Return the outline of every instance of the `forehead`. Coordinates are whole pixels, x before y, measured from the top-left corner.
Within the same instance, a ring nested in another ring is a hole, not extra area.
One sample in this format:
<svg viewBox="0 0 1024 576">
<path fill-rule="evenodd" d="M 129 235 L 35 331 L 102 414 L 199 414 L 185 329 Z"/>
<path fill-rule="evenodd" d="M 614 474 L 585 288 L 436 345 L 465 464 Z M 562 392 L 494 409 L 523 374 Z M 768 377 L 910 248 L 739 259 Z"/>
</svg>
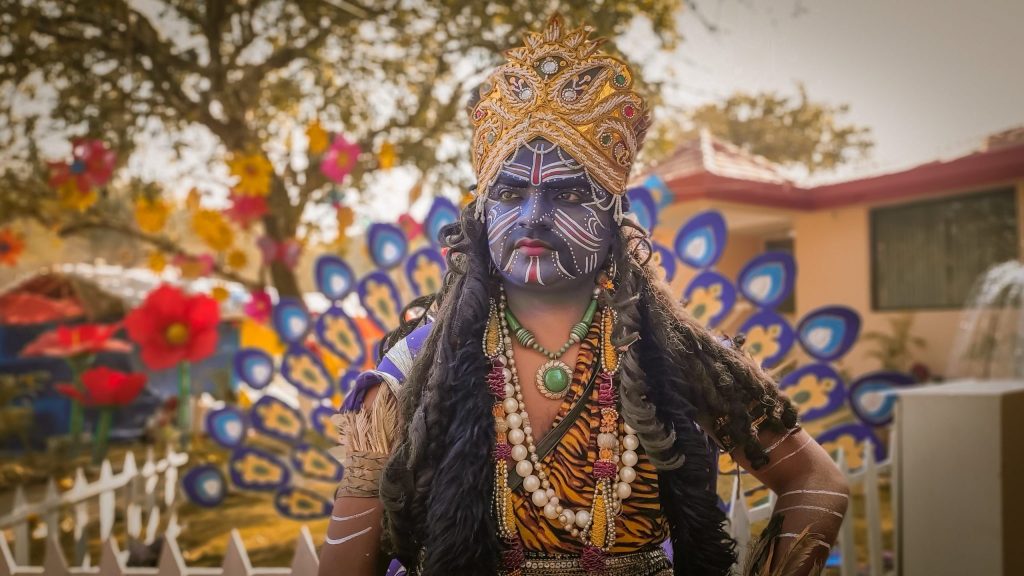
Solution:
<svg viewBox="0 0 1024 576">
<path fill-rule="evenodd" d="M 587 181 L 585 169 L 577 160 L 558 146 L 543 138 L 536 138 L 518 148 L 503 164 L 498 179 L 506 182 L 511 181 L 534 185 L 557 181 L 578 181 L 583 184 Z"/>
</svg>

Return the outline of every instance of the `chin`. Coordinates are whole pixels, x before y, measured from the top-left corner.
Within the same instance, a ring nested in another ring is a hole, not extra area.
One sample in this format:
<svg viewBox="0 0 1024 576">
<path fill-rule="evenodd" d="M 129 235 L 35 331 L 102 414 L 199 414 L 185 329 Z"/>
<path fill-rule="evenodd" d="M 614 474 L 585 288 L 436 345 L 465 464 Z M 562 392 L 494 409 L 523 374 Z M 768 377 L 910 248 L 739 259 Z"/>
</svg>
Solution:
<svg viewBox="0 0 1024 576">
<path fill-rule="evenodd" d="M 591 285 L 595 282 L 593 275 L 581 276 L 568 278 L 563 274 L 558 273 L 549 267 L 538 266 L 534 264 L 518 264 L 511 270 L 501 273 L 504 284 L 521 288 L 533 290 L 540 292 L 559 291 L 575 288 L 585 285 Z"/>
</svg>

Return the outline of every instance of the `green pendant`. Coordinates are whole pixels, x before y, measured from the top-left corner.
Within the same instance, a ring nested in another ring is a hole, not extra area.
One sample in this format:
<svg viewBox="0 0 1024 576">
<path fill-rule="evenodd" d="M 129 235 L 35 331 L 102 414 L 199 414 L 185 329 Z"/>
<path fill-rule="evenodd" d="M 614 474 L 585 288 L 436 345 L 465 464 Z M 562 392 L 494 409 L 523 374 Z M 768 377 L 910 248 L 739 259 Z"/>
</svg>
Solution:
<svg viewBox="0 0 1024 576">
<path fill-rule="evenodd" d="M 565 390 L 569 383 L 569 377 L 565 370 L 560 367 L 553 367 L 546 370 L 543 375 L 544 385 L 547 390 L 553 393 L 558 393 Z"/>
<path fill-rule="evenodd" d="M 567 393 L 571 378 L 571 372 L 568 366 L 562 362 L 557 360 L 553 360 L 546 363 L 539 368 L 536 374 L 536 385 L 541 394 L 550 399 L 559 399 Z"/>
</svg>

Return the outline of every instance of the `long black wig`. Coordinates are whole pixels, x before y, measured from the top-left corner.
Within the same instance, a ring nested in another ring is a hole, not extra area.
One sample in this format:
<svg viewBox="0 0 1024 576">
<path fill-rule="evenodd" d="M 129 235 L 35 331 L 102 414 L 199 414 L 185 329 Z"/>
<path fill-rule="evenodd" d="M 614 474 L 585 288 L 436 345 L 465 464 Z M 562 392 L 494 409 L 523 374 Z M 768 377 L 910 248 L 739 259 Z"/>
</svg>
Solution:
<svg viewBox="0 0 1024 576">
<path fill-rule="evenodd" d="M 497 293 L 499 278 L 490 259 L 484 225 L 476 219 L 472 203 L 462 211 L 459 221 L 443 228 L 439 239 L 448 249 L 448 274 L 432 306 L 434 326 L 419 352 L 399 399 L 401 422 L 397 445 L 383 473 L 380 496 L 385 510 L 386 535 L 391 550 L 411 572 L 426 576 L 496 574 L 501 558 L 492 506 L 494 425 L 490 392 L 484 382 L 489 365 L 481 344 L 491 299 Z M 622 343 L 632 343 L 622 355 L 619 389 L 623 419 L 636 430 L 644 450 L 658 469 L 660 500 L 671 531 L 675 574 L 689 576 L 727 574 L 736 559 L 735 544 L 724 529 L 725 515 L 718 506 L 713 479 L 717 462 L 708 448 L 708 437 L 697 423 L 723 419 L 719 432 L 728 433 L 756 468 L 767 462 L 767 455 L 758 443 L 748 407 L 770 401 L 780 407 L 759 428 L 781 432 L 796 426 L 797 413 L 766 374 L 743 352 L 724 345 L 686 312 L 647 266 L 650 246 L 643 230 L 625 219 L 609 255 L 615 270 L 615 289 L 599 297 L 618 312 L 617 336 Z M 409 331 L 409 325 L 387 337 L 390 344 Z"/>
</svg>

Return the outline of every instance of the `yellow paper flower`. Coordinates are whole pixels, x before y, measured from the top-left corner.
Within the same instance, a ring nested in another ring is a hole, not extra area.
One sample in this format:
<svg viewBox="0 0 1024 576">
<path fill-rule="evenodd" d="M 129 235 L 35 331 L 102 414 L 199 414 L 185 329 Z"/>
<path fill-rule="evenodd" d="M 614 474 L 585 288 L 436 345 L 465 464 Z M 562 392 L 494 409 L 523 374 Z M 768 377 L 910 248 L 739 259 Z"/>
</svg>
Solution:
<svg viewBox="0 0 1024 576">
<path fill-rule="evenodd" d="M 153 271 L 158 274 L 162 272 L 167 267 L 167 261 L 165 255 L 159 251 L 152 251 L 148 257 L 147 266 Z"/>
<path fill-rule="evenodd" d="M 342 317 L 333 315 L 324 315 L 324 327 L 323 334 L 330 344 L 343 353 L 349 358 L 358 358 L 362 351 L 350 328 L 354 328 L 354 325 L 350 325 L 348 321 Z"/>
<path fill-rule="evenodd" d="M 231 251 L 227 254 L 226 261 L 228 267 L 238 270 L 245 268 L 248 262 L 248 258 L 244 251 L 237 249 Z"/>
<path fill-rule="evenodd" d="M 201 193 L 197 188 L 192 188 L 187 195 L 185 203 L 186 208 L 189 212 L 193 212 L 199 210 L 201 206 Z"/>
<path fill-rule="evenodd" d="M 428 294 L 436 292 L 440 289 L 440 285 L 442 277 L 441 267 L 434 260 L 422 254 L 416 263 L 413 273 L 413 278 L 423 292 Z"/>
<path fill-rule="evenodd" d="M 238 475 L 246 481 L 255 484 L 275 484 L 281 482 L 283 475 L 283 470 L 276 466 L 268 466 L 264 460 L 257 455 L 252 453 L 247 453 L 242 457 L 232 462 L 232 465 Z"/>
<path fill-rule="evenodd" d="M 302 426 L 302 422 L 294 417 L 296 416 L 283 405 L 277 402 L 269 402 L 256 407 L 260 418 L 268 429 L 287 437 L 295 437 L 301 432 Z"/>
<path fill-rule="evenodd" d="M 378 155 L 378 164 L 380 169 L 387 170 L 393 167 L 396 162 L 396 154 L 394 146 L 391 142 L 385 140 L 381 145 Z"/>
<path fill-rule="evenodd" d="M 306 475 L 319 479 L 329 480 L 333 474 L 335 469 L 333 463 L 326 459 L 321 453 L 311 449 L 301 450 L 296 451 L 295 459 L 298 461 L 300 470 Z"/>
<path fill-rule="evenodd" d="M 288 370 L 293 380 L 298 380 L 304 389 L 321 397 L 332 388 L 332 383 L 325 379 L 323 372 L 317 367 L 309 356 L 305 355 L 291 355 L 286 358 Z"/>
<path fill-rule="evenodd" d="M 98 192 L 96 188 L 92 188 L 88 190 L 81 190 L 78 186 L 75 179 L 72 178 L 61 184 L 57 189 L 60 204 L 65 208 L 78 211 L 83 212 L 95 204 L 98 200 Z"/>
<path fill-rule="evenodd" d="M 215 251 L 222 252 L 230 248 L 233 242 L 233 231 L 220 212 L 206 209 L 197 211 L 192 217 L 192 227 L 199 238 Z"/>
<path fill-rule="evenodd" d="M 836 382 L 834 378 L 826 378 L 820 379 L 814 374 L 808 373 L 799 379 L 795 384 L 784 391 L 796 405 L 800 414 L 803 414 L 810 410 L 822 408 L 828 405 L 830 392 L 835 388 Z"/>
<path fill-rule="evenodd" d="M 270 192 L 271 179 L 273 175 L 273 168 L 269 161 L 260 153 L 246 155 L 235 153 L 228 162 L 231 175 L 237 177 L 238 181 L 233 188 L 234 193 L 241 196 L 265 196 Z"/>
<path fill-rule="evenodd" d="M 159 198 L 152 198 L 141 197 L 136 201 L 134 213 L 137 226 L 141 231 L 149 233 L 157 233 L 161 231 L 165 225 L 169 215 L 170 209 L 168 205 Z"/>
<path fill-rule="evenodd" d="M 367 296 L 367 300 L 385 326 L 392 327 L 399 325 L 398 311 L 392 296 L 391 292 L 385 284 L 369 280 L 366 287 Z"/>
<path fill-rule="evenodd" d="M 779 325 L 772 325 L 767 327 L 761 326 L 754 326 L 746 335 L 746 341 L 742 348 L 753 358 L 758 361 L 774 356 L 779 350 L 778 338 L 781 332 Z"/>
<path fill-rule="evenodd" d="M 219 302 L 223 302 L 227 300 L 230 295 L 229 291 L 225 288 L 221 286 L 216 286 L 210 291 L 210 296 L 215 300 Z"/>
<path fill-rule="evenodd" d="M 710 319 L 714 317 L 721 312 L 723 305 L 721 298 L 721 284 L 713 284 L 706 287 L 698 287 L 693 290 L 686 308 L 701 324 L 706 325 Z"/>
<path fill-rule="evenodd" d="M 325 151 L 329 145 L 329 134 L 323 128 L 319 121 L 314 121 L 307 125 L 306 134 L 308 141 L 308 149 L 310 155 L 319 155 Z"/>
</svg>

